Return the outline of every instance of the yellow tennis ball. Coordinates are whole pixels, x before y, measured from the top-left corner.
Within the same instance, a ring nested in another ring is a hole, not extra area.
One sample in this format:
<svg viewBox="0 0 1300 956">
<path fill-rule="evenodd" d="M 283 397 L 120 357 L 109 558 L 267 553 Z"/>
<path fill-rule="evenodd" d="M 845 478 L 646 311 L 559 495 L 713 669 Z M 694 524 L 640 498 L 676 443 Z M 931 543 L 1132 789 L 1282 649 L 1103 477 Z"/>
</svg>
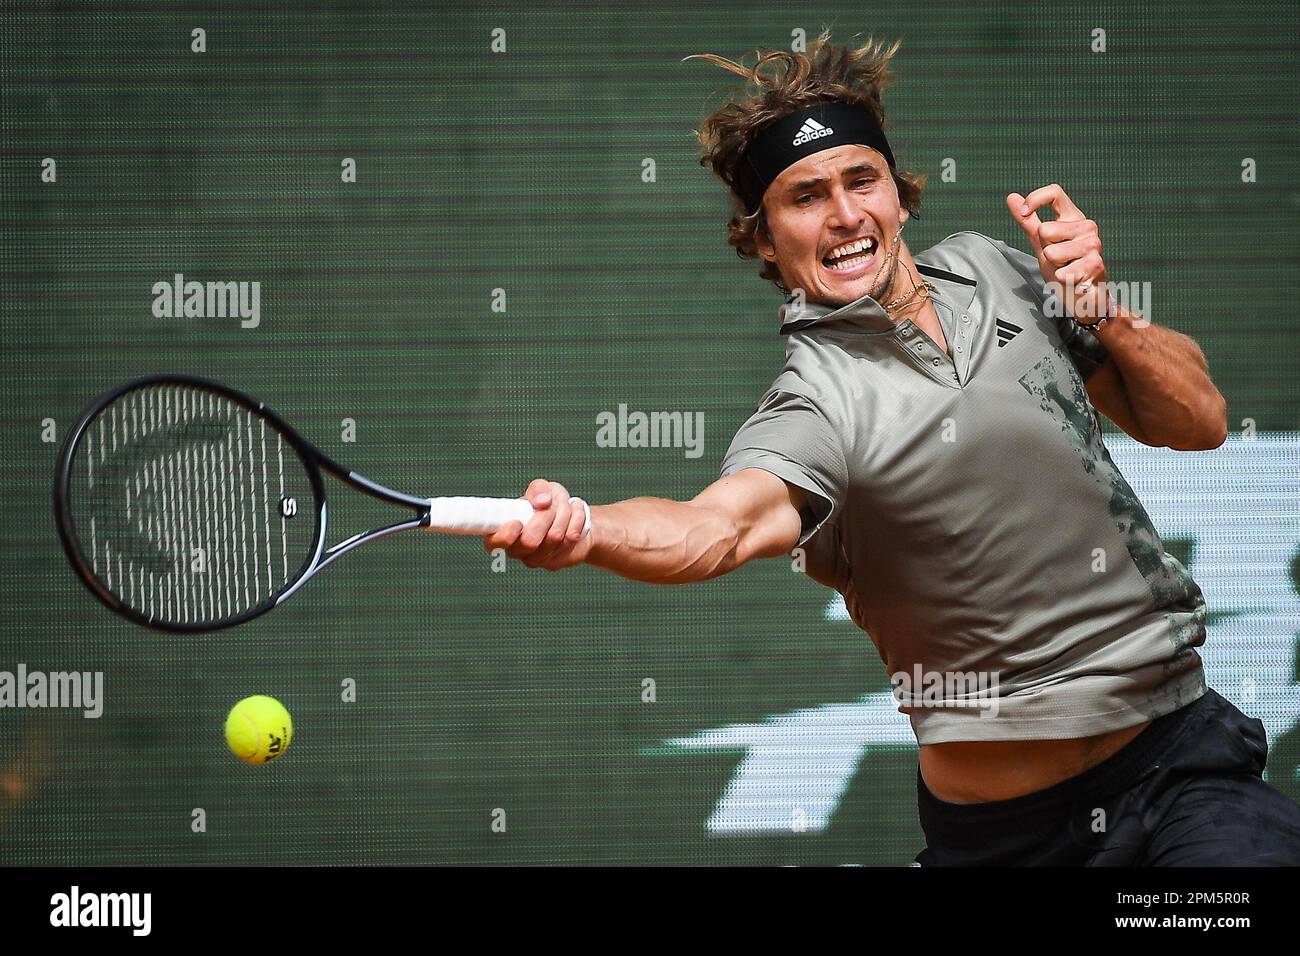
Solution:
<svg viewBox="0 0 1300 956">
<path fill-rule="evenodd" d="M 263 695 L 254 695 L 239 701 L 230 711 L 225 724 L 225 736 L 232 753 L 241 760 L 250 764 L 267 764 L 282 755 L 292 740 L 292 722 L 289 713 L 277 699 Z"/>
</svg>

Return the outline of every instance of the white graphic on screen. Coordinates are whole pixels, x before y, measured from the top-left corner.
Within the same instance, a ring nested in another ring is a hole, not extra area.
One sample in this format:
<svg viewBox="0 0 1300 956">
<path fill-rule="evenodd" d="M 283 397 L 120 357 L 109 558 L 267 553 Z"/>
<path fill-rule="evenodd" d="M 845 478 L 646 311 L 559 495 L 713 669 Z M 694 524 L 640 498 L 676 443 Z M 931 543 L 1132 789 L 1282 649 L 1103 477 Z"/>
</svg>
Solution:
<svg viewBox="0 0 1300 956">
<path fill-rule="evenodd" d="M 1105 436 L 1112 459 L 1134 489 L 1164 540 L 1191 539 L 1190 571 L 1203 593 L 1209 614 L 1206 642 L 1200 649 L 1209 686 L 1266 727 L 1270 750 L 1270 770 L 1277 741 L 1300 721 L 1300 683 L 1295 682 L 1297 642 L 1300 638 L 1300 598 L 1291 568 L 1300 550 L 1300 433 L 1261 433 L 1252 441 L 1233 436 L 1218 450 L 1189 453 L 1143 445 L 1122 434 Z M 705 826 L 715 834 L 792 832 L 792 820 L 800 820 L 800 833 L 818 833 L 828 826 L 863 757 L 873 748 L 917 747 L 909 724 L 889 690 L 857 698 L 768 716 L 757 722 L 712 728 L 664 742 L 674 752 L 737 750 L 745 753 Z M 826 620 L 849 621 L 841 596 L 835 594 L 826 609 Z"/>
</svg>

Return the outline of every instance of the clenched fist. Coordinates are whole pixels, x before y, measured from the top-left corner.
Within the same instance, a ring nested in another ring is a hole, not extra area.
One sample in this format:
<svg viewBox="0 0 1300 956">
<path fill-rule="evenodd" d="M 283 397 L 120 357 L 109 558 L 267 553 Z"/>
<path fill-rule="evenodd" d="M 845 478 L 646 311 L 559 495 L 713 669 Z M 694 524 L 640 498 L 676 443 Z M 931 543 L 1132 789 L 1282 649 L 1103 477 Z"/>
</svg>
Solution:
<svg viewBox="0 0 1300 956">
<path fill-rule="evenodd" d="M 1005 198 L 1010 212 L 1030 240 L 1044 280 L 1060 286 L 1059 300 L 1076 321 L 1087 324 L 1098 318 L 1115 314 L 1116 303 L 1109 290 L 1107 268 L 1102 256 L 1102 246 L 1097 223 L 1085 217 L 1058 183 L 1032 190 L 1026 197 L 1013 192 Z M 1055 219 L 1044 222 L 1038 218 L 1037 209 L 1049 205 L 1056 214 Z"/>
</svg>

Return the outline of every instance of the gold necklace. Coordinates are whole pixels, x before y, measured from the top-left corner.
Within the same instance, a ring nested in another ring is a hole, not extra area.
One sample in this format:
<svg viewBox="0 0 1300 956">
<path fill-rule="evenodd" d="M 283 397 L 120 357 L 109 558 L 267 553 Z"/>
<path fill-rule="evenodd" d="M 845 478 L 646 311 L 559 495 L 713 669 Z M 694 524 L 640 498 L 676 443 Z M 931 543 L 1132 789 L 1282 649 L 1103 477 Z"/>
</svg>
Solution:
<svg viewBox="0 0 1300 956">
<path fill-rule="evenodd" d="M 921 301 L 929 300 L 931 292 L 937 292 L 937 287 L 926 279 L 918 286 L 913 276 L 913 288 L 909 291 L 887 303 L 882 304 L 882 308 L 888 313 L 897 311 L 920 293 L 922 293 Z"/>
<path fill-rule="evenodd" d="M 896 312 L 919 293 L 923 293 L 922 301 L 929 300 L 931 292 L 937 292 L 937 287 L 927 280 L 923 280 L 919 286 L 914 275 L 909 270 L 908 275 L 912 279 L 913 287 L 910 291 L 899 296 L 887 303 L 883 303 L 881 307 L 888 313 Z M 896 257 L 896 248 L 901 235 L 902 225 L 891 243 L 890 258 Z"/>
</svg>

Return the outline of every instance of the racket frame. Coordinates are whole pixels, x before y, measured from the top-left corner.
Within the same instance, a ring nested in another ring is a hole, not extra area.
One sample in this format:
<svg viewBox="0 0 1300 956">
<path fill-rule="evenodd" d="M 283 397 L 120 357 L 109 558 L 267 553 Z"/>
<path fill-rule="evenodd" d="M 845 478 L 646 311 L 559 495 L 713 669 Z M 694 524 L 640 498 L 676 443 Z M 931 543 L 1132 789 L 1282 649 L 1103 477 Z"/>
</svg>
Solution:
<svg viewBox="0 0 1300 956">
<path fill-rule="evenodd" d="M 86 409 L 67 434 L 57 459 L 54 492 L 55 519 L 62 545 L 76 573 L 92 593 L 113 612 L 142 626 L 173 633 L 202 633 L 239 625 L 269 612 L 299 590 L 314 575 L 347 552 L 370 541 L 402 531 L 430 526 L 430 501 L 396 491 L 342 467 L 320 451 L 264 403 L 220 383 L 199 377 L 179 374 L 160 374 L 141 377 L 103 393 Z M 303 463 L 316 505 L 311 553 L 276 595 L 233 617 L 213 621 L 177 622 L 156 619 L 123 602 L 104 585 L 84 557 L 70 507 L 73 459 L 87 428 L 102 411 L 125 394 L 148 387 L 169 385 L 209 390 L 260 417 L 277 430 Z M 328 530 L 328 510 L 322 471 L 371 497 L 413 510 L 415 517 L 349 537 L 326 549 L 325 541 Z"/>
</svg>

